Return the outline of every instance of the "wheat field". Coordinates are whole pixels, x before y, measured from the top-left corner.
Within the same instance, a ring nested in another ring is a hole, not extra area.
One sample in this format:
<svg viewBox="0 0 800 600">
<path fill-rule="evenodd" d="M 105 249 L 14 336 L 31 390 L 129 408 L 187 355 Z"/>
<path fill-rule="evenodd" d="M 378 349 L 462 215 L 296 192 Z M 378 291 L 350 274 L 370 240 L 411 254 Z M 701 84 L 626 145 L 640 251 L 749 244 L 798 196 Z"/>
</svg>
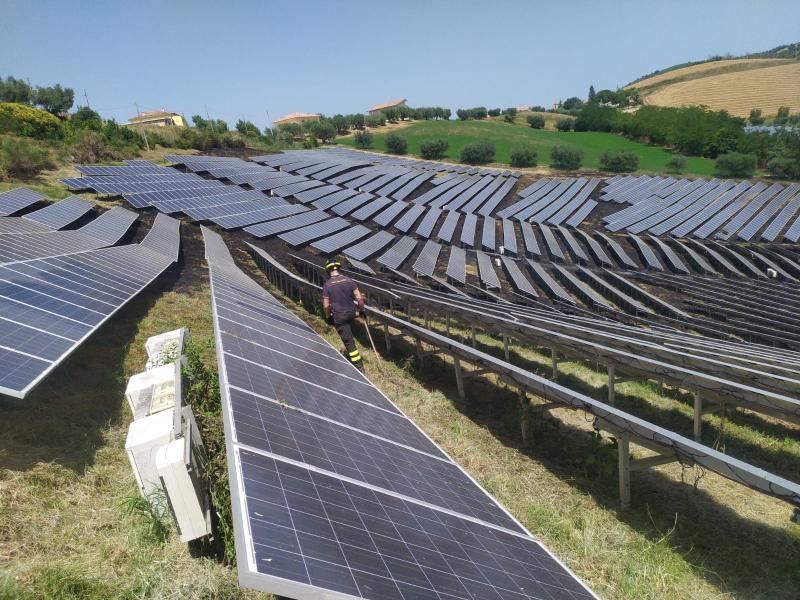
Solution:
<svg viewBox="0 0 800 600">
<path fill-rule="evenodd" d="M 708 76 L 667 85 L 643 97 L 644 104 L 663 106 L 705 105 L 715 110 L 728 110 L 732 115 L 746 117 L 752 108 L 760 108 L 765 116 L 775 115 L 779 106 L 788 106 L 792 112 L 800 112 L 800 62 L 795 61 L 777 66 L 760 68 Z"/>
<path fill-rule="evenodd" d="M 641 80 L 630 84 L 624 87 L 641 89 L 659 85 L 665 82 L 678 79 L 682 80 L 740 71 L 777 66 L 797 62 L 790 59 L 729 59 L 702 63 L 668 71 Z"/>
</svg>

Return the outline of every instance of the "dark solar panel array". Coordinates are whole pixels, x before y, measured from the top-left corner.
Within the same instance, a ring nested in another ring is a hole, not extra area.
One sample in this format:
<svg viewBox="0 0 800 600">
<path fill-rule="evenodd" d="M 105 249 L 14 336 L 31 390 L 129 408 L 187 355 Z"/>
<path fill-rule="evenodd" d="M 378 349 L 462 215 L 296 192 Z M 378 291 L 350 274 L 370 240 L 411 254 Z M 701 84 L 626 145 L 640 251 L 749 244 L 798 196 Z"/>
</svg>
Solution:
<svg viewBox="0 0 800 600">
<path fill-rule="evenodd" d="M 81 199 L 76 196 L 71 196 L 32 212 L 25 214 L 22 218 L 42 224 L 55 230 L 63 228 L 73 223 L 88 213 L 95 205 L 91 202 Z"/>
<path fill-rule="evenodd" d="M 370 234 L 370 230 L 362 225 L 357 224 L 332 235 L 312 242 L 312 246 L 321 252 L 329 254 L 334 254 L 340 251 L 341 249 L 354 243 Z"/>
<path fill-rule="evenodd" d="M 492 263 L 491 257 L 482 251 L 476 251 L 476 255 L 480 280 L 482 285 L 491 289 L 500 289 L 501 285 L 497 274 Z"/>
<path fill-rule="evenodd" d="M 166 269 L 174 260 L 171 256 L 153 251 L 143 242 L 139 244 L 98 249 L 67 255 L 56 256 L 0 266 L 0 387 L 0 393 L 23 398 L 54 368 L 81 343 L 126 303 Z M 166 241 L 172 244 L 168 254 L 177 256 L 180 237 L 176 234 Z"/>
<path fill-rule="evenodd" d="M 302 246 L 312 241 L 332 234 L 343 229 L 347 228 L 349 224 L 346 220 L 339 217 L 335 217 L 314 223 L 279 234 L 280 239 L 292 246 Z"/>
<path fill-rule="evenodd" d="M 390 244 L 395 239 L 394 235 L 386 231 L 379 231 L 355 245 L 349 247 L 344 250 L 344 254 L 351 258 L 358 260 L 367 260 Z"/>
<path fill-rule="evenodd" d="M 412 266 L 412 270 L 419 275 L 432 276 L 436 266 L 441 249 L 441 245 L 432 240 L 428 240 L 420 252 Z"/>
<path fill-rule="evenodd" d="M 496 220 L 490 216 L 485 216 L 483 222 L 481 246 L 489 252 L 494 252 L 496 245 Z"/>
<path fill-rule="evenodd" d="M 472 248 L 475 244 L 475 239 L 477 224 L 477 215 L 471 213 L 466 215 L 465 215 L 460 236 L 460 242 L 462 246 L 466 246 Z"/>
<path fill-rule="evenodd" d="M 455 211 L 449 211 L 446 216 L 438 232 L 436 238 L 447 244 L 451 243 L 458 222 L 461 215 Z"/>
<path fill-rule="evenodd" d="M 79 229 L 78 231 L 82 233 L 103 241 L 110 245 L 116 244 L 128 231 L 133 224 L 138 218 L 137 214 L 120 206 L 116 206 L 102 213 L 97 217 Z"/>
<path fill-rule="evenodd" d="M 314 210 L 263 223 L 259 223 L 244 228 L 245 231 L 258 238 L 263 238 L 275 235 L 295 229 L 327 219 L 330 216 L 325 212 L 321 210 Z"/>
<path fill-rule="evenodd" d="M 521 270 L 516 261 L 504 255 L 501 260 L 509 279 L 514 287 L 518 292 L 532 297 L 537 298 L 538 294 L 533 286 Z"/>
<path fill-rule="evenodd" d="M 435 208 L 429 208 L 416 229 L 416 234 L 423 238 L 430 238 L 434 227 L 442 213 L 442 210 Z"/>
<path fill-rule="evenodd" d="M 450 253 L 446 271 L 446 275 L 452 280 L 463 285 L 465 284 L 466 276 L 466 252 L 464 249 L 457 246 L 450 246 Z"/>
<path fill-rule="evenodd" d="M 385 266 L 393 269 L 397 269 L 401 266 L 414 250 L 417 245 L 417 241 L 412 238 L 407 236 L 403 236 L 383 254 L 376 260 Z"/>
</svg>

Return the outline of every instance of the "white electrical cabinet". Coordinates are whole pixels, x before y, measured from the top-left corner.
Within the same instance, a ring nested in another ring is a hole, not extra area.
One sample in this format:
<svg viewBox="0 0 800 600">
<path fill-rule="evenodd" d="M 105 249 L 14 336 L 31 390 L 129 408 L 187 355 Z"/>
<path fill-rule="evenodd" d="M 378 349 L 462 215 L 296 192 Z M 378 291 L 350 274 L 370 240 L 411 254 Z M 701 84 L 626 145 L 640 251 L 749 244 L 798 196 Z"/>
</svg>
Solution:
<svg viewBox="0 0 800 600">
<path fill-rule="evenodd" d="M 211 521 L 210 498 L 207 487 L 206 470 L 207 460 L 191 410 L 186 407 L 183 413 L 183 436 L 174 440 L 158 449 L 155 459 L 158 474 L 180 534 L 181 541 L 186 542 L 211 534 Z"/>
<path fill-rule="evenodd" d="M 174 421 L 175 408 L 149 415 L 134 421 L 130 424 L 125 446 L 131 465 L 142 495 L 147 498 L 160 488 L 160 480 L 155 464 L 155 457 L 160 447 L 173 441 Z"/>
<path fill-rule="evenodd" d="M 148 360 L 146 366 L 147 371 L 169 363 L 177 362 L 183 352 L 184 346 L 189 338 L 187 329 L 181 328 L 151 337 L 145 342 L 145 348 L 148 355 Z"/>
<path fill-rule="evenodd" d="M 181 364 L 179 359 L 175 362 L 160 366 L 135 375 L 130 378 L 126 389 L 126 397 L 135 420 L 148 416 L 167 409 L 175 407 L 178 382 L 181 375 Z"/>
</svg>

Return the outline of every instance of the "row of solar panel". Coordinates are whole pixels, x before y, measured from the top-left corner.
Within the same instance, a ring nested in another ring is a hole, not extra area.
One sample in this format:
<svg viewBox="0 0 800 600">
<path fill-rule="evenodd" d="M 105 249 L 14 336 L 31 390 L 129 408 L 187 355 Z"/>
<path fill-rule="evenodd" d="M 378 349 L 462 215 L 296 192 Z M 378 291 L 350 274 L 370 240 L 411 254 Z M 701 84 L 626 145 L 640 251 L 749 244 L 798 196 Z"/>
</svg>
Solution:
<svg viewBox="0 0 800 600">
<path fill-rule="evenodd" d="M 648 231 L 655 235 L 668 234 L 677 237 L 693 236 L 702 240 L 716 232 L 716 238 L 728 240 L 734 236 L 748 242 L 757 237 L 765 241 L 775 241 L 783 231 L 785 240 L 796 242 L 800 235 L 800 185 L 794 184 L 785 187 L 779 184 L 768 186 L 762 182 L 735 182 L 727 180 L 695 180 L 654 177 L 620 177 L 607 183 L 600 198 L 607 201 L 628 202 L 632 206 L 605 217 L 606 227 L 612 231 L 626 230 L 633 233 Z"/>
<path fill-rule="evenodd" d="M 591 593 L 383 395 L 318 335 L 236 267 L 217 235 L 205 230 L 226 421 L 230 424 L 228 438 L 232 499 L 237 528 L 237 554 L 245 585 L 298 598 L 314 598 L 333 593 L 356 598 L 389 599 L 450 597 L 472 600 L 477 591 L 504 599 L 547 597 L 592 598 Z"/>
</svg>

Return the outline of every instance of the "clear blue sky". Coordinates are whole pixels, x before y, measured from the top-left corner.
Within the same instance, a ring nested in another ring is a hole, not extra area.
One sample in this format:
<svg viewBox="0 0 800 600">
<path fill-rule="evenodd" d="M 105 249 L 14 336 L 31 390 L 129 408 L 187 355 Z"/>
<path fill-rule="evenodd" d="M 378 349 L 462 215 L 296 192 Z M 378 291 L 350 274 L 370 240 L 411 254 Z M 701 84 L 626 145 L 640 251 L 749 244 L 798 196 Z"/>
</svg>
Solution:
<svg viewBox="0 0 800 600">
<path fill-rule="evenodd" d="M 0 0 L 0 74 L 28 78 L 34 86 L 61 83 L 76 90 L 76 104 L 84 104 L 84 89 L 93 108 L 122 122 L 135 113 L 135 101 L 143 111 L 161 107 L 187 115 L 209 113 L 232 124 L 242 116 L 263 127 L 267 121 L 292 111 L 344 113 L 365 111 L 372 104 L 405 96 L 412 106 L 440 105 L 453 109 L 478 105 L 503 107 L 524 104 L 550 105 L 559 98 L 586 95 L 589 85 L 612 89 L 653 70 L 715 54 L 753 52 L 800 40 L 800 4 L 795 1 L 732 0 L 576 2 L 403 0 L 390 2 L 303 1 L 104 1 Z"/>
</svg>

